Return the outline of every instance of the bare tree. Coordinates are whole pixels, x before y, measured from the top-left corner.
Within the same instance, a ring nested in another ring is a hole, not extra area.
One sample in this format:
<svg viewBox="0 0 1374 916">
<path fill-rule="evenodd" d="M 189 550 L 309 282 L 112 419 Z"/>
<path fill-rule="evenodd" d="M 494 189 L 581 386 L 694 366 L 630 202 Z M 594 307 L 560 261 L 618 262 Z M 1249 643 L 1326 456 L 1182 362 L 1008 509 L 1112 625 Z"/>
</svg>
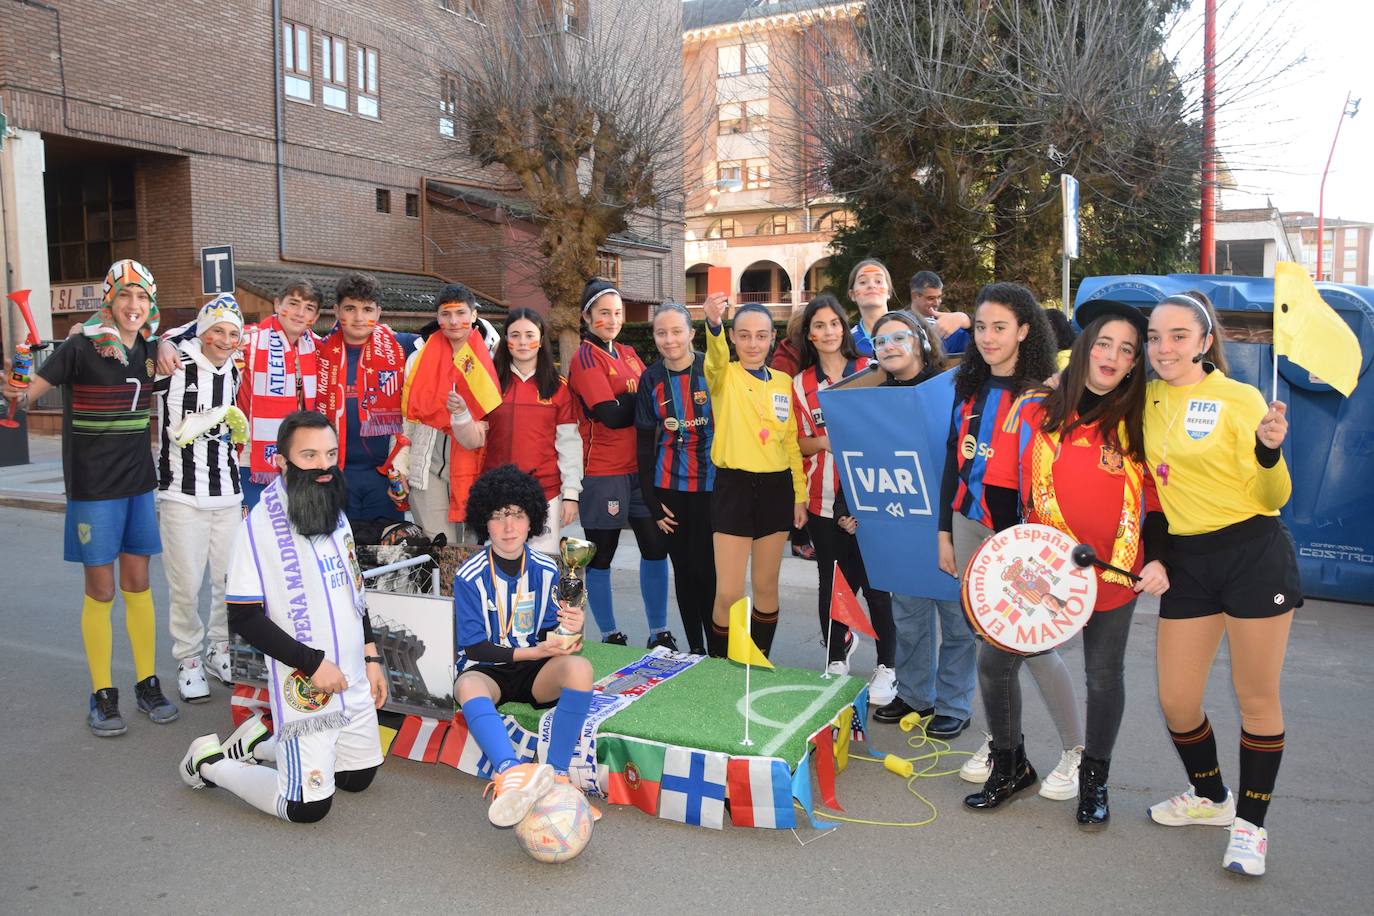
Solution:
<svg viewBox="0 0 1374 916">
<path fill-rule="evenodd" d="M 612 234 L 626 230 L 636 215 L 667 204 L 670 211 L 679 212 L 683 185 L 682 72 L 679 3 L 612 0 L 595 3 L 590 23 L 550 19 L 565 3 L 541 1 L 496 4 L 477 45 L 454 65 L 463 81 L 462 126 L 468 136 L 471 154 L 484 166 L 502 165 L 518 184 L 539 228 L 540 264 L 532 265 L 538 284 L 552 304 L 551 326 L 558 335 L 565 364 L 576 344 L 581 290 L 598 269 L 598 250 Z"/>
<path fill-rule="evenodd" d="M 859 212 L 860 227 L 840 239 L 839 247 L 876 248 L 898 267 L 935 267 L 961 293 L 992 277 L 1020 280 L 1040 289 L 1054 289 L 1060 245 L 1059 174 L 1066 172 L 1080 179 L 1083 207 L 1083 243 L 1088 263 L 1098 256 L 1120 268 L 1172 269 L 1186 250 L 1199 196 L 1200 129 L 1191 85 L 1165 52 L 1169 32 L 1184 4 L 1179 0 L 873 0 L 851 31 L 816 30 L 806 99 L 807 127 L 820 151 L 812 167 Z"/>
</svg>

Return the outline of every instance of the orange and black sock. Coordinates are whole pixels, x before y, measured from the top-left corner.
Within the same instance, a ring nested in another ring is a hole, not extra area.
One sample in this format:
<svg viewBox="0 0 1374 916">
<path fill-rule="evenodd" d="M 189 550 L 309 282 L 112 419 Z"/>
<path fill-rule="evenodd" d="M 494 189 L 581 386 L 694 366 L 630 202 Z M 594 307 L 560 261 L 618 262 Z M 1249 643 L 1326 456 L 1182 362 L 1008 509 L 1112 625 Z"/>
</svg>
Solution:
<svg viewBox="0 0 1374 916">
<path fill-rule="evenodd" d="M 1202 724 L 1195 729 L 1184 733 L 1169 731 L 1170 736 L 1184 765 L 1196 794 L 1218 803 L 1225 800 L 1226 791 L 1220 772 L 1215 737 L 1208 719 L 1204 717 Z"/>
<path fill-rule="evenodd" d="M 1237 816 L 1258 826 L 1263 826 L 1267 809 L 1270 803 L 1285 744 L 1285 733 L 1269 736 L 1257 736 L 1242 730 L 1240 745 L 1240 790 L 1237 797 Z"/>
<path fill-rule="evenodd" d="M 707 651 L 709 656 L 715 658 L 723 658 L 727 656 L 728 640 L 728 627 L 724 627 L 712 620 L 708 625 L 707 640 Z"/>
<path fill-rule="evenodd" d="M 765 657 L 769 656 L 778 624 L 780 611 L 776 610 L 769 612 L 760 611 L 756 608 L 752 611 L 750 629 L 753 640 Z"/>
</svg>

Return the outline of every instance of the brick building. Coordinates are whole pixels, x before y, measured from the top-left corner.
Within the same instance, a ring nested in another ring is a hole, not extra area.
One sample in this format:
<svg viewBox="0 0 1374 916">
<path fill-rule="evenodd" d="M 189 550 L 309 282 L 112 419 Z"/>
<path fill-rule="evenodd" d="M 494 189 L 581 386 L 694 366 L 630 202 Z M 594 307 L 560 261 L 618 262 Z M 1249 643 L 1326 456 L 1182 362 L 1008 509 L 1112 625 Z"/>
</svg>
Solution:
<svg viewBox="0 0 1374 916">
<path fill-rule="evenodd" d="M 0 101 L 12 129 L 0 153 L 0 185 L 6 189 L 5 244 L 12 288 L 32 287 L 36 306 L 53 303 L 58 333 L 92 306 L 90 286 L 118 256 L 136 256 L 156 273 L 165 322 L 187 317 L 202 303 L 199 248 L 233 244 L 240 288 L 248 312 L 263 309 L 281 276 L 301 273 L 328 283 L 347 268 L 378 272 L 389 310 L 428 312 L 426 299 L 445 279 L 469 283 L 488 304 L 549 306 L 529 277 L 534 223 L 517 215 L 519 191 L 502 168 L 482 169 L 470 155 L 461 125 L 462 85 L 451 69 L 477 37 L 488 0 L 381 0 L 368 4 L 297 0 L 258 0 L 229 4 L 192 0 L 90 0 L 80 3 L 5 2 L 0 3 Z M 632 220 L 632 230 L 609 241 L 602 260 L 606 271 L 620 271 L 628 301 L 646 304 L 684 295 L 680 205 Z M 622 16 L 623 0 L 522 0 L 532 25 L 575 42 L 597 16 Z M 679 0 L 642 0 L 659 15 L 678 16 Z"/>
<path fill-rule="evenodd" d="M 1318 219 L 1312 212 L 1286 212 L 1282 215 L 1285 229 L 1291 238 L 1302 247 L 1303 265 L 1314 278 L 1363 286 L 1370 286 L 1371 256 L 1374 252 L 1374 223 L 1336 218 L 1325 218 L 1323 228 L 1322 263 L 1319 277 L 1316 268 Z"/>
<path fill-rule="evenodd" d="M 736 301 L 766 303 L 782 316 L 826 285 L 829 245 L 835 229 L 852 221 L 851 215 L 823 183 L 803 124 L 810 81 L 825 65 L 825 56 L 845 46 L 845 35 L 864 4 L 818 0 L 686 0 L 683 6 L 684 123 L 705 125 L 705 142 L 688 146 L 686 167 L 687 293 L 690 303 L 705 299 L 707 266 L 729 267 Z"/>
</svg>

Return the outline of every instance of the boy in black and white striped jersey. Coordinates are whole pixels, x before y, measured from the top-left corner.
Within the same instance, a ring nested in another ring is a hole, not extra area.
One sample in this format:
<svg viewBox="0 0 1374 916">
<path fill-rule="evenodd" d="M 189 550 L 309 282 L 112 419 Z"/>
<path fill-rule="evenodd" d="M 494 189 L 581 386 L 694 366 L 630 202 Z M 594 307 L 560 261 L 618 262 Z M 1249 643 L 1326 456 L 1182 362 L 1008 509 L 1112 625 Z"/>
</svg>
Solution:
<svg viewBox="0 0 1374 916">
<path fill-rule="evenodd" d="M 235 298 L 227 293 L 206 304 L 197 317 L 195 337 L 178 344 L 179 368 L 159 385 L 166 386 L 162 415 L 158 461 L 159 528 L 165 545 L 163 563 L 170 594 L 169 628 L 178 665 L 178 689 L 183 700 L 194 703 L 210 699 L 205 670 L 225 684 L 232 683 L 224 591 L 230 547 L 242 516 L 242 493 L 236 448 L 224 419 L 226 409 L 233 409 L 241 376 L 233 358 L 242 336 L 243 318 Z M 199 593 L 208 562 L 211 580 L 211 603 L 208 633 L 209 651 L 201 663 L 207 632 L 198 609 Z"/>
</svg>

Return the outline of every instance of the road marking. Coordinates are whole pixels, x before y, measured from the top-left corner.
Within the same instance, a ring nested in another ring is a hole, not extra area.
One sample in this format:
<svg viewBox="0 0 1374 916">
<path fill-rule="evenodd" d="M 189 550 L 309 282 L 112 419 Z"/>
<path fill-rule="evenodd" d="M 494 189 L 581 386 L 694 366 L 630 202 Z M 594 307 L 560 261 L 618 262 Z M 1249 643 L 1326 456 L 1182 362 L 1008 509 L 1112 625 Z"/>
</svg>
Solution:
<svg viewBox="0 0 1374 916">
<path fill-rule="evenodd" d="M 778 733 L 758 751 L 758 756 L 771 756 L 809 719 L 835 697 L 848 680 L 848 676 L 837 678 L 828 687 L 819 685 L 780 685 L 752 691 L 749 697 L 750 702 L 749 719 L 755 724 L 778 729 Z M 791 692 L 819 693 L 816 699 L 797 716 L 785 723 L 761 716 L 752 710 L 752 704 L 764 696 Z M 741 697 L 736 706 L 738 712 L 744 716 L 745 698 Z"/>
</svg>

